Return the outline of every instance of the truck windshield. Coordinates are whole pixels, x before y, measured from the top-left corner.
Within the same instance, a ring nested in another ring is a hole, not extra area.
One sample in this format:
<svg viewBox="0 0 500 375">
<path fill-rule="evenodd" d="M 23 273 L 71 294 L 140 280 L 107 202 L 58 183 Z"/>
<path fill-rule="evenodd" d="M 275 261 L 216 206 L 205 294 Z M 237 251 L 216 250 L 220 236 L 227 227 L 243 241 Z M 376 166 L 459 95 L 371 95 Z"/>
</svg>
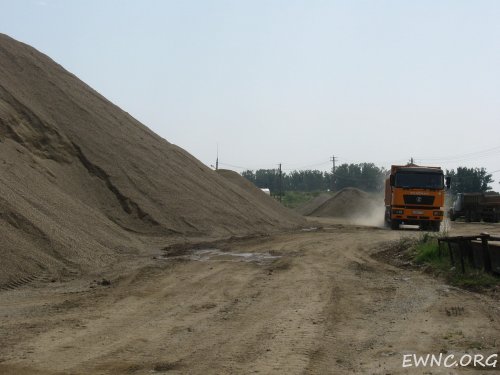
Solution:
<svg viewBox="0 0 500 375">
<path fill-rule="evenodd" d="M 444 189 L 444 177 L 442 174 L 434 173 L 397 173 L 395 177 L 395 186 L 405 188 L 416 188 L 439 189 Z"/>
</svg>

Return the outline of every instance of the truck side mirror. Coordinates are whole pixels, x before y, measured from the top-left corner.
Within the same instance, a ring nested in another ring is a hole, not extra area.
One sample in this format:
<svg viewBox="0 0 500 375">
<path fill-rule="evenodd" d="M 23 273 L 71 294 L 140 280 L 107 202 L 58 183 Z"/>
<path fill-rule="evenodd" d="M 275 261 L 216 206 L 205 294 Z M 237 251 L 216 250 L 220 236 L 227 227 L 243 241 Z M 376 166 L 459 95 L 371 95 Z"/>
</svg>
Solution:
<svg viewBox="0 0 500 375">
<path fill-rule="evenodd" d="M 390 186 L 394 186 L 395 182 L 395 177 L 394 175 L 390 175 Z"/>
<path fill-rule="evenodd" d="M 451 183 L 451 177 L 449 176 L 447 176 L 445 180 L 446 182 L 446 188 L 449 189 L 450 189 Z"/>
</svg>

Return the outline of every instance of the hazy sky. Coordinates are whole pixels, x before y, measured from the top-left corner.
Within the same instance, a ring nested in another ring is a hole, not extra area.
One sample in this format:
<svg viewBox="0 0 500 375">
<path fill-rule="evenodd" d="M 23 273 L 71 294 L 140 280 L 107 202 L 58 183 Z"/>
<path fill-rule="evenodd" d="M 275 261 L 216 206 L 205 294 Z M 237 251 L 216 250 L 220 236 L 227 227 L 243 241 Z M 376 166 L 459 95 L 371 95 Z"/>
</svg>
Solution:
<svg viewBox="0 0 500 375">
<path fill-rule="evenodd" d="M 237 166 L 236 170 L 276 167 L 281 161 L 285 170 L 308 167 L 325 170 L 331 167 L 330 156 L 338 156 L 338 162 L 374 162 L 381 166 L 404 162 L 413 156 L 417 162 L 451 168 L 460 165 L 485 167 L 490 171 L 500 170 L 500 1 L 459 0 L 337 1 L 305 1 L 239 0 L 216 1 L 32 0 L 0 0 L 0 31 L 31 45 L 48 55 L 109 99 L 169 141 L 182 147 L 208 165 L 214 164 L 218 143 L 221 166 Z"/>
</svg>

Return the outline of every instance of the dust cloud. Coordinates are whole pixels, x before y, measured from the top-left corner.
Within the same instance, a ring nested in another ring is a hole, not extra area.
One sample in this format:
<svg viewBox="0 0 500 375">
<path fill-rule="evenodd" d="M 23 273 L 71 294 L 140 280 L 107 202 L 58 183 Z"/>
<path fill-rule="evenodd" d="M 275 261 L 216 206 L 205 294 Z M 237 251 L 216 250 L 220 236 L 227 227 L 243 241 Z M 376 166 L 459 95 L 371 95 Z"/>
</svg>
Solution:
<svg viewBox="0 0 500 375">
<path fill-rule="evenodd" d="M 381 199 L 381 201 L 375 201 L 366 206 L 365 214 L 352 216 L 350 217 L 346 217 L 346 221 L 350 224 L 359 225 L 379 227 L 384 227 L 384 223 L 385 207 L 384 203 Z"/>
<path fill-rule="evenodd" d="M 382 193 L 368 193 L 355 188 L 344 188 L 335 195 L 320 204 L 315 208 L 311 210 L 309 216 L 320 217 L 327 217 L 340 218 L 344 223 L 350 224 L 381 227 L 384 226 L 384 214 L 385 208 Z"/>
</svg>

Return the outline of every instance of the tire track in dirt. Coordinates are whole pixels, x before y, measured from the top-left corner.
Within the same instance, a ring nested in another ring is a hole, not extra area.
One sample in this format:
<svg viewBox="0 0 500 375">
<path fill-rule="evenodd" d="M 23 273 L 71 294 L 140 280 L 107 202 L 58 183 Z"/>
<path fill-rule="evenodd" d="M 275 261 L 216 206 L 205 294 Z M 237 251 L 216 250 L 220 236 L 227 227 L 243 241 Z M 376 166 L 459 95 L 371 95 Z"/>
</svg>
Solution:
<svg viewBox="0 0 500 375">
<path fill-rule="evenodd" d="M 133 269 L 130 262 L 121 268 L 116 266 L 110 287 L 84 290 L 80 281 L 62 283 L 52 290 L 24 288 L 23 293 L 9 290 L 9 308 L 0 305 L 0 316 L 6 316 L 0 328 L 17 327 L 17 335 L 9 338 L 9 349 L 0 344 L 0 371 L 19 374 L 71 372 L 76 374 L 93 373 L 109 374 L 163 372 L 175 374 L 237 374 L 242 373 L 289 374 L 401 374 L 401 355 L 409 351 L 470 350 L 470 342 L 481 341 L 486 350 L 492 350 L 495 337 L 499 337 L 498 311 L 488 298 L 452 289 L 425 275 L 379 263 L 370 256 L 382 242 L 413 234 L 355 227 L 337 227 L 315 232 L 277 235 L 262 239 L 228 243 L 223 251 L 282 256 L 271 263 L 236 261 L 219 256 L 218 260 L 154 259 Z M 445 307 L 463 305 L 466 312 L 459 320 L 446 316 Z M 29 328 L 45 319 L 48 323 L 46 328 Z M 462 336 L 452 335 L 453 341 L 444 338 L 461 330 Z"/>
</svg>

